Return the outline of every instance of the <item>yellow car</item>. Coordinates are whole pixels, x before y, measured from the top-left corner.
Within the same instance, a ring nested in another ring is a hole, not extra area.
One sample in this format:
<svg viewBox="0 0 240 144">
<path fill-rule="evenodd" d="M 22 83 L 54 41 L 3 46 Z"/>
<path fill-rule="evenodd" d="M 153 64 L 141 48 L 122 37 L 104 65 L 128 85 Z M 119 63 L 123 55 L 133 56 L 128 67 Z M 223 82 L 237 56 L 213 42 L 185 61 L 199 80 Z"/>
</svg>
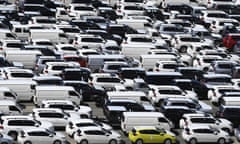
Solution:
<svg viewBox="0 0 240 144">
<path fill-rule="evenodd" d="M 129 132 L 128 136 L 130 140 L 133 144 L 137 144 L 154 143 L 158 144 L 160 143 L 167 144 L 171 144 L 176 143 L 176 138 L 175 134 L 172 133 L 163 129 L 159 129 L 155 127 L 135 127 Z"/>
</svg>

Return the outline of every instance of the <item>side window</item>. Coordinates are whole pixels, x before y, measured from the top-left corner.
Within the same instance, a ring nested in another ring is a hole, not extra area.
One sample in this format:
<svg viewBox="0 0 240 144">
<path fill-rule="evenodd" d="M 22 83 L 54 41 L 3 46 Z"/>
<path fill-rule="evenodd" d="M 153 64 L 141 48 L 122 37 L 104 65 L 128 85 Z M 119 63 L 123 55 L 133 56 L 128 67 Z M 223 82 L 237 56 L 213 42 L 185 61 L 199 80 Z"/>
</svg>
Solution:
<svg viewBox="0 0 240 144">
<path fill-rule="evenodd" d="M 5 92 L 4 95 L 6 97 L 10 97 L 15 98 L 15 96 L 10 92 Z"/>
<path fill-rule="evenodd" d="M 12 111 L 16 111 L 21 112 L 20 109 L 15 106 L 9 106 L 9 110 Z"/>
<path fill-rule="evenodd" d="M 64 118 L 64 115 L 60 113 L 39 113 L 39 116 L 45 118 Z"/>
<path fill-rule="evenodd" d="M 158 120 L 158 122 L 168 123 L 168 122 L 165 118 L 161 117 L 159 117 Z"/>
<path fill-rule="evenodd" d="M 22 32 L 21 31 L 21 28 L 15 28 L 15 32 L 18 33 Z"/>
<path fill-rule="evenodd" d="M 85 131 L 85 134 L 90 135 L 105 135 L 105 133 L 101 131 L 97 131 L 94 130 L 90 131 Z"/>
<path fill-rule="evenodd" d="M 74 91 L 69 91 L 69 95 L 72 96 L 79 96 L 78 93 L 77 93 Z"/>
</svg>

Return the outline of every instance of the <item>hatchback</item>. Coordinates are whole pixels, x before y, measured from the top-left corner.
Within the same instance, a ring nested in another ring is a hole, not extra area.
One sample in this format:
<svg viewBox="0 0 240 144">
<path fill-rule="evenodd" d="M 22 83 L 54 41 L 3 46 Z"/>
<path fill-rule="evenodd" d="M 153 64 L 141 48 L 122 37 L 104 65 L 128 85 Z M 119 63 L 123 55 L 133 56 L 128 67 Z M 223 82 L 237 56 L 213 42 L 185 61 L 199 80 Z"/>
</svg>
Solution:
<svg viewBox="0 0 240 144">
<path fill-rule="evenodd" d="M 140 144 L 151 143 L 155 143 L 159 144 L 160 143 L 169 144 L 176 143 L 176 139 L 175 134 L 172 133 L 168 131 L 163 129 L 159 129 L 154 127 L 150 127 L 150 126 L 148 127 L 135 127 L 130 131 L 128 136 L 131 142 L 133 143 Z"/>
</svg>

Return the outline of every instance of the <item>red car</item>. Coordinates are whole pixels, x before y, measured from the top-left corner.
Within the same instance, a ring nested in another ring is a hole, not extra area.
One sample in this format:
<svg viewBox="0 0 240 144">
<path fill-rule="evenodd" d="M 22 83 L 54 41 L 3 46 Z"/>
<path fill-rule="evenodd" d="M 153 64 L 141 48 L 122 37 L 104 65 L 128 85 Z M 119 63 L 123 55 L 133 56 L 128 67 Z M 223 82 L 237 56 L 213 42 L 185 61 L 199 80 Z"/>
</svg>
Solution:
<svg viewBox="0 0 240 144">
<path fill-rule="evenodd" d="M 223 44 L 226 48 L 231 49 L 235 46 L 235 43 L 236 45 L 239 40 L 240 42 L 240 33 L 230 33 L 226 35 L 223 39 Z"/>
</svg>

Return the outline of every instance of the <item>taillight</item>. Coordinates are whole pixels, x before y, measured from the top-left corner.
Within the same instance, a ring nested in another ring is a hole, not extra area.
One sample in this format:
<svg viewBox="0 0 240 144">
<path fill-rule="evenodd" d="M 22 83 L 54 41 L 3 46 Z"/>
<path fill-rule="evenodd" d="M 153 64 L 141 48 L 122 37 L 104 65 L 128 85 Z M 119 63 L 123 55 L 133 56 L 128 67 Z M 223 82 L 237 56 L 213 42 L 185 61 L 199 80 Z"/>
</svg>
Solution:
<svg viewBox="0 0 240 144">
<path fill-rule="evenodd" d="M 45 73 L 48 73 L 48 70 L 45 70 Z"/>
<path fill-rule="evenodd" d="M 156 97 L 157 96 L 155 90 L 153 90 L 153 96 Z"/>
<path fill-rule="evenodd" d="M 212 1 L 208 0 L 208 4 L 211 4 L 211 2 Z"/>
<path fill-rule="evenodd" d="M 0 50 L 3 50 L 2 46 L 1 48 L 0 46 Z"/>
<path fill-rule="evenodd" d="M 1 125 L 0 124 L 0 129 L 4 129 L 5 128 Z"/>
<path fill-rule="evenodd" d="M 201 66 L 201 64 L 200 60 L 197 60 L 199 66 Z"/>
</svg>

